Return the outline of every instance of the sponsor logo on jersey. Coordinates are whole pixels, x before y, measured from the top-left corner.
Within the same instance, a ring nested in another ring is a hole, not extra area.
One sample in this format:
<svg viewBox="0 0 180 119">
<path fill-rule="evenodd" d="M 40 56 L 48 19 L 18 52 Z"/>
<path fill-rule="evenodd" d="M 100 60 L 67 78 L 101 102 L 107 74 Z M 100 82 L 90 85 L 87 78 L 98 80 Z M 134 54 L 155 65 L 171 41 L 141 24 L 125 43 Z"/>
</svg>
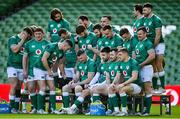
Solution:
<svg viewBox="0 0 180 119">
<path fill-rule="evenodd" d="M 133 29 L 134 32 L 137 32 L 137 30 L 135 26 Z"/>
<path fill-rule="evenodd" d="M 127 71 L 125 70 L 123 70 L 123 75 L 126 76 L 127 76 Z"/>
<path fill-rule="evenodd" d="M 24 52 L 24 47 L 21 47 L 20 50 L 20 52 Z"/>
<path fill-rule="evenodd" d="M 41 50 L 39 49 L 37 49 L 36 52 L 37 55 L 40 55 L 41 54 Z"/>
<path fill-rule="evenodd" d="M 57 29 L 55 27 L 53 30 L 53 33 L 56 33 L 57 31 Z"/>
<path fill-rule="evenodd" d="M 81 71 L 81 76 L 84 76 L 84 71 Z"/>
<path fill-rule="evenodd" d="M 139 54 L 139 50 L 137 48 L 136 50 L 136 54 Z"/>
<path fill-rule="evenodd" d="M 56 62 L 57 61 L 57 57 L 55 55 L 52 59 L 53 62 Z"/>
<path fill-rule="evenodd" d="M 82 47 L 83 51 L 84 50 L 86 49 L 86 45 L 83 44 Z"/>
<path fill-rule="evenodd" d="M 113 69 L 111 72 L 112 77 L 113 76 L 114 76 L 115 73 Z"/>
</svg>

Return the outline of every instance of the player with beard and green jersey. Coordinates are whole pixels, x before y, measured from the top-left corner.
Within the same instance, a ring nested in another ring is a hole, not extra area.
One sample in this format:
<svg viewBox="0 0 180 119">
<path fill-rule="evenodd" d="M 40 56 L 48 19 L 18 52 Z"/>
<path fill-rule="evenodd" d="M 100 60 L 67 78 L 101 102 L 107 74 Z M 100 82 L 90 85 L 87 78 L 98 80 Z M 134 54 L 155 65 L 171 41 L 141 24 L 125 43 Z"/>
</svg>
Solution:
<svg viewBox="0 0 180 119">
<path fill-rule="evenodd" d="M 62 113 L 73 114 L 75 114 L 78 107 L 83 103 L 85 98 L 89 95 L 93 94 L 92 97 L 93 98 L 93 102 L 96 102 L 94 101 L 100 100 L 100 98 L 99 94 L 93 93 L 94 88 L 98 88 L 97 87 L 101 86 L 101 87 L 106 85 L 106 75 L 105 75 L 108 69 L 109 61 L 108 63 L 109 59 L 109 55 L 110 49 L 109 47 L 104 47 L 106 48 L 102 48 L 102 50 L 100 52 L 101 62 L 97 68 L 97 70 L 96 74 L 88 85 L 86 85 L 87 88 L 81 92 L 83 93 L 81 94 L 70 108 L 64 108 L 62 109 Z"/>
<path fill-rule="evenodd" d="M 117 34 L 112 31 L 112 27 L 109 25 L 105 25 L 107 26 L 104 26 L 102 30 L 103 30 L 103 35 L 104 33 L 105 37 L 103 40 L 102 46 L 105 47 L 115 48 L 122 47 L 123 41 L 121 37 Z"/>
<path fill-rule="evenodd" d="M 34 38 L 29 41 L 25 44 L 25 48 L 23 58 L 23 73 L 26 78 L 27 76 L 27 82 L 28 90 L 30 94 L 31 102 L 33 108 L 32 109 L 30 113 L 36 113 L 37 109 L 37 103 L 36 86 L 37 88 L 34 78 L 33 69 L 35 61 L 36 63 L 37 58 L 39 58 L 42 53 L 43 52 L 45 48 L 49 43 L 47 40 L 43 39 L 44 33 L 43 29 L 41 27 L 37 27 L 34 31 Z"/>
<path fill-rule="evenodd" d="M 61 39 L 60 38 L 58 34 L 58 31 L 62 28 L 64 28 L 68 30 L 68 31 L 72 30 L 70 29 L 70 25 L 69 23 L 65 18 L 64 20 L 62 12 L 57 8 L 53 8 L 55 9 L 52 9 L 50 18 L 52 19 L 50 21 L 49 19 L 48 26 L 48 30 L 47 28 L 48 34 L 48 39 L 52 42 L 57 42 Z"/>
<path fill-rule="evenodd" d="M 84 25 L 89 32 L 93 32 L 93 26 L 94 26 L 87 16 L 83 15 L 82 15 L 78 17 L 79 24 L 80 24 Z"/>
<path fill-rule="evenodd" d="M 88 49 L 94 52 L 96 57 L 95 59 L 97 60 L 95 60 L 97 67 L 101 61 L 99 60 L 101 60 L 100 56 L 100 52 L 103 47 L 102 44 L 103 46 L 103 41 L 105 37 L 102 33 L 102 26 L 99 24 L 95 24 L 95 27 L 94 25 L 93 30 L 96 36 L 97 40 L 97 42 L 96 47 L 92 47 L 92 45 L 88 45 Z"/>
<path fill-rule="evenodd" d="M 153 72 L 153 68 L 151 64 L 155 57 L 155 52 L 153 48 L 153 44 L 151 42 L 147 37 L 147 32 L 145 27 L 140 27 L 138 30 L 138 37 L 139 41 L 135 48 L 136 60 L 139 64 L 140 68 L 140 76 L 141 80 L 143 83 L 144 90 L 145 94 L 145 110 L 143 114 L 144 116 L 148 116 L 150 113 L 151 106 L 152 100 L 152 84 Z"/>
<path fill-rule="evenodd" d="M 138 40 L 137 33 L 138 28 L 142 27 L 144 24 L 144 20 L 143 22 L 144 18 L 142 13 L 143 9 L 143 6 L 139 4 L 136 4 L 134 7 L 134 11 L 133 12 L 136 19 L 135 20 L 133 24 L 133 28 L 134 38 Z"/>
<path fill-rule="evenodd" d="M 79 49 L 83 49 L 85 51 L 89 58 L 94 59 L 95 61 L 95 57 L 93 51 L 92 51 L 88 49 L 88 45 L 92 45 L 90 46 L 95 47 L 97 42 L 97 41 L 96 37 L 94 33 L 88 31 L 85 27 L 86 26 L 80 25 L 76 27 L 76 33 L 77 33 L 79 37 L 78 38 L 77 44 L 79 48 Z"/>
<path fill-rule="evenodd" d="M 145 3 L 143 7 L 144 23 L 144 27 L 145 25 L 148 34 L 147 35 L 148 39 L 150 39 L 154 47 L 156 55 L 156 57 L 153 63 L 154 72 L 153 83 L 153 88 L 155 89 L 155 93 L 164 93 L 165 91 L 165 73 L 163 65 L 164 59 L 165 48 L 165 44 L 162 35 L 162 21 L 157 15 L 153 14 L 153 6 L 149 3 Z M 160 80 L 161 84 L 159 89 L 158 91 L 157 83 L 158 77 Z"/>
<path fill-rule="evenodd" d="M 120 48 L 118 52 L 118 58 L 120 62 L 119 66 L 118 67 L 118 72 L 113 82 L 109 88 L 109 97 L 111 102 L 112 102 L 114 109 L 114 113 L 113 111 L 112 115 L 119 116 L 123 116 L 127 115 L 127 108 L 126 110 L 127 102 L 127 94 L 133 94 L 131 95 L 138 94 L 141 92 L 141 82 L 139 78 L 138 71 L 139 73 L 139 65 L 137 61 L 129 56 L 128 51 L 129 53 L 128 49 L 124 48 Z M 121 113 L 119 110 L 118 101 L 116 95 L 116 93 L 119 93 L 121 101 L 122 108 L 121 109 Z M 123 83 L 118 83 L 121 82 Z M 123 76 L 123 80 L 122 78 Z"/>
<path fill-rule="evenodd" d="M 55 63 L 58 62 L 59 66 L 59 67 L 63 67 L 64 60 L 63 62 L 64 52 L 65 52 L 71 48 L 73 46 L 71 41 L 69 40 L 65 40 L 64 42 L 60 43 L 61 42 L 55 43 L 51 43 L 47 45 L 45 49 L 42 53 L 40 57 L 37 59 L 33 69 L 34 79 L 38 81 L 39 87 L 40 88 L 37 100 L 38 104 L 37 109 L 38 107 L 38 109 L 37 113 L 42 114 L 46 114 L 48 113 L 44 111 L 45 98 L 45 94 L 46 84 L 48 85 L 50 92 L 50 100 L 49 98 L 51 105 L 51 113 L 59 114 L 59 113 L 56 109 L 56 101 L 55 88 L 54 84 L 52 68 Z M 60 72 L 61 71 L 65 69 L 60 68 Z"/>
<path fill-rule="evenodd" d="M 95 72 L 96 69 L 94 60 L 90 59 L 87 55 L 83 49 L 80 49 L 77 53 L 78 62 L 76 66 L 76 75 L 72 81 L 68 84 L 64 86 L 62 90 L 63 92 L 63 107 L 65 108 L 69 107 L 70 100 L 69 93 L 70 91 L 71 93 L 73 88 L 75 91 L 75 96 L 78 97 L 80 96 L 83 89 L 86 88 L 85 85 L 88 85 L 91 81 L 94 76 Z"/>
<path fill-rule="evenodd" d="M 25 27 L 19 34 L 11 37 L 8 41 L 8 56 L 7 67 L 7 71 L 8 77 L 10 84 L 11 87 L 9 96 L 10 102 L 11 113 L 18 113 L 19 109 L 20 96 L 21 90 L 21 85 L 24 78 L 23 77 L 23 72 L 22 61 L 24 49 L 24 45 L 27 41 L 31 39 L 32 34 L 32 30 L 28 27 Z"/>
</svg>

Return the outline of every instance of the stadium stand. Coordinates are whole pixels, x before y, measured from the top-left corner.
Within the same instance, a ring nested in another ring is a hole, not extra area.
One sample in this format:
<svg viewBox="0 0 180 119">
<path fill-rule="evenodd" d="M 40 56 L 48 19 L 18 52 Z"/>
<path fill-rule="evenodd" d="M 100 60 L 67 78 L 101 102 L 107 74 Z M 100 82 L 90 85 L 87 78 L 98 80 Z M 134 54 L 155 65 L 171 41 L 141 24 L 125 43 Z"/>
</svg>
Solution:
<svg viewBox="0 0 180 119">
<path fill-rule="evenodd" d="M 0 21 L 0 45 L 1 43 L 0 52 L 1 56 L 0 61 L 0 83 L 7 83 L 6 67 L 7 55 L 7 42 L 8 38 L 14 34 L 18 33 L 22 28 L 28 25 L 40 25 L 46 30 L 49 17 L 50 10 L 55 7 L 60 8 L 63 13 L 65 18 L 68 19 L 72 26 L 73 30 L 77 24 L 77 17 L 82 14 L 86 14 L 90 19 L 93 23 L 97 23 L 102 15 L 111 15 L 113 19 L 111 24 L 118 25 L 132 25 L 132 9 L 133 4 L 138 3 L 142 3 L 146 0 L 131 0 L 127 5 L 126 1 L 120 0 L 105 0 L 101 1 L 97 0 L 60 0 L 62 1 L 56 0 L 39 0 L 33 4 L 30 5 L 18 11 L 18 12 L 14 11 L 15 13 L 11 13 L 17 6 L 23 4 L 18 4 L 20 0 L 3 0 L 0 4 L 0 12 L 1 16 L 3 15 L 7 15 L 7 12 L 12 14 L 5 19 Z M 180 62 L 179 58 L 180 54 L 179 50 L 180 46 L 180 41 L 179 43 L 180 35 L 180 25 L 178 20 L 180 19 L 180 15 L 179 13 L 180 9 L 179 5 L 180 1 L 176 0 L 169 0 L 157 1 L 153 0 L 152 3 L 154 6 L 154 11 L 162 18 L 164 26 L 171 25 L 175 25 L 177 29 L 170 34 L 171 35 L 166 35 L 165 39 L 166 47 L 166 64 L 165 68 L 166 72 L 166 79 L 167 83 L 172 84 L 180 84 Z"/>
</svg>

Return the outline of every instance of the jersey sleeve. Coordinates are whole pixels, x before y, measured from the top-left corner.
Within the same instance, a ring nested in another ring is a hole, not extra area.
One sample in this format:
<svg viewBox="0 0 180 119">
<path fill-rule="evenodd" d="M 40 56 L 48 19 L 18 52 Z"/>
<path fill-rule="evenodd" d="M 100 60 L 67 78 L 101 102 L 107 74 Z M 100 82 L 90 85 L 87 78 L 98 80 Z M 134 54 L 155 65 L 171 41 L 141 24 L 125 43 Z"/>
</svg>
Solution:
<svg viewBox="0 0 180 119">
<path fill-rule="evenodd" d="M 160 18 L 159 17 L 155 17 L 154 24 L 156 29 L 159 28 L 163 27 L 162 26 L 162 22 Z"/>
<path fill-rule="evenodd" d="M 67 30 L 71 32 L 70 23 L 66 20 L 64 19 L 63 27 L 67 29 Z"/>
<path fill-rule="evenodd" d="M 45 47 L 45 51 L 49 53 L 50 55 L 51 53 L 52 52 L 54 47 L 53 47 L 49 44 Z"/>
<path fill-rule="evenodd" d="M 51 32 L 50 27 L 51 22 L 49 20 L 47 30 L 49 32 Z"/>
<path fill-rule="evenodd" d="M 149 51 L 153 49 L 153 44 L 149 41 L 147 39 L 146 44 L 146 50 Z"/>
<path fill-rule="evenodd" d="M 89 61 L 88 68 L 88 72 L 95 72 L 96 71 L 96 67 L 94 61 Z"/>
<path fill-rule="evenodd" d="M 118 34 L 116 37 L 116 42 L 114 42 L 118 45 L 116 46 L 122 46 L 123 44 L 123 40 Z"/>
<path fill-rule="evenodd" d="M 137 61 L 132 59 L 131 58 L 132 64 L 132 73 L 133 71 L 138 72 L 139 70 L 139 65 Z"/>
</svg>

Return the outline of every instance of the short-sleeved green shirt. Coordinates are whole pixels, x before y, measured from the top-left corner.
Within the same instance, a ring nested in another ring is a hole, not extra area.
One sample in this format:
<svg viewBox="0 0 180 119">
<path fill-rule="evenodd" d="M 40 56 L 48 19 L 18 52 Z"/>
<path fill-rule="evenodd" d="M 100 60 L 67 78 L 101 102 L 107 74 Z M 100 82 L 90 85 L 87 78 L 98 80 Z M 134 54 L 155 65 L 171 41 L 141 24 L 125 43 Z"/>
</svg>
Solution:
<svg viewBox="0 0 180 119">
<path fill-rule="evenodd" d="M 75 48 L 75 39 L 76 35 L 74 34 L 70 34 L 70 41 L 72 41 L 73 45 L 73 47 L 69 50 L 65 52 L 65 67 L 68 68 L 74 68 L 75 67 L 77 58 Z M 64 40 L 61 40 L 62 43 Z"/>
<path fill-rule="evenodd" d="M 146 28 L 148 35 L 147 33 L 147 37 L 154 45 L 154 42 L 156 34 L 156 29 L 160 28 L 161 30 L 162 28 L 162 20 L 157 16 L 153 14 L 151 17 L 151 18 L 144 17 L 144 25 Z M 160 43 L 164 42 L 162 35 L 161 34 Z"/>
<path fill-rule="evenodd" d="M 148 56 L 148 51 L 153 50 L 153 45 L 150 40 L 148 40 L 147 38 L 143 40 L 138 42 L 138 43 L 135 48 L 136 60 L 136 61 L 140 64 L 146 60 Z"/>
<path fill-rule="evenodd" d="M 138 74 L 139 70 L 139 65 L 137 61 L 136 60 L 129 57 L 128 61 L 126 62 L 121 62 L 119 66 L 120 70 L 119 68 L 119 72 L 123 75 L 124 81 L 125 81 L 129 80 L 132 76 L 133 71 L 134 72 L 137 72 Z M 139 76 L 136 81 L 132 83 L 135 83 L 139 85 L 140 85 L 140 81 Z"/>
<path fill-rule="evenodd" d="M 104 63 L 100 63 L 97 69 L 97 72 L 101 73 L 100 74 L 100 78 L 99 76 L 98 82 L 101 83 L 105 81 L 106 79 L 105 71 L 106 72 L 108 72 L 108 68 L 109 64 L 108 62 L 102 62 Z"/>
<path fill-rule="evenodd" d="M 95 47 L 96 45 L 97 40 L 95 34 L 91 32 L 88 32 L 88 35 L 85 37 L 78 37 L 78 44 L 79 48 L 80 48 L 86 51 L 86 54 L 92 59 L 93 59 L 94 53 L 90 50 L 87 49 L 88 44 L 89 45 L 92 45 L 92 47 Z"/>
<path fill-rule="evenodd" d="M 34 66 L 34 67 L 44 70 L 46 70 L 41 60 L 42 56 L 43 56 L 44 52 L 48 52 L 50 55 L 48 59 L 47 58 L 48 64 L 51 68 L 53 63 L 54 65 L 56 62 L 57 61 L 64 56 L 64 51 L 59 49 L 58 43 L 51 43 L 49 44 L 48 44 L 38 60 L 36 62 Z"/>
<path fill-rule="evenodd" d="M 125 40 L 124 39 L 123 46 L 123 47 L 127 48 L 129 55 L 130 56 L 132 57 L 132 52 L 135 51 L 135 47 L 139 41 L 135 38 L 133 37 L 129 38 L 131 39 Z"/>
<path fill-rule="evenodd" d="M 117 62 L 109 62 L 108 69 L 108 70 L 110 77 L 110 82 L 112 83 L 116 75 L 119 68 L 118 69 L 119 65 L 120 62 L 115 61 Z"/>
<path fill-rule="evenodd" d="M 70 24 L 67 20 L 63 18 L 60 22 L 57 22 L 53 20 L 49 20 L 48 25 L 48 32 L 50 33 L 51 37 L 51 42 L 57 42 L 61 39 L 60 38 L 58 34 L 58 31 L 62 28 L 64 28 L 68 30 L 69 32 L 70 30 Z"/>
<path fill-rule="evenodd" d="M 104 47 L 117 48 L 118 46 L 122 46 L 123 42 L 122 38 L 118 35 L 119 34 L 114 33 L 113 37 L 110 39 L 106 37 L 104 38 L 102 46 Z"/>
<path fill-rule="evenodd" d="M 140 17 L 139 19 L 136 19 L 133 25 L 133 31 L 135 40 L 136 39 L 138 39 L 137 34 L 137 30 L 144 25 L 144 17 Z"/>
<path fill-rule="evenodd" d="M 25 47 L 24 54 L 27 54 L 29 59 L 28 68 L 28 75 L 33 76 L 33 71 L 34 63 L 35 65 L 37 58 L 38 60 L 44 50 L 47 44 L 48 46 L 49 42 L 48 41 L 44 39 L 40 41 L 38 41 L 34 39 L 33 39 L 29 41 L 25 44 Z"/>
<path fill-rule="evenodd" d="M 11 46 L 13 45 L 17 45 L 21 40 L 18 35 L 15 36 L 13 36 L 9 38 L 8 43 L 8 56 L 7 67 L 13 67 L 18 69 L 22 69 L 22 60 L 24 49 L 24 44 L 17 53 L 15 53 L 11 50 Z"/>
<path fill-rule="evenodd" d="M 90 59 L 89 56 L 86 62 L 78 62 L 76 68 L 78 72 L 79 70 L 80 76 L 80 81 L 86 80 L 88 77 L 88 72 L 95 72 L 96 71 L 95 62 L 94 63 L 93 59 Z"/>
</svg>

